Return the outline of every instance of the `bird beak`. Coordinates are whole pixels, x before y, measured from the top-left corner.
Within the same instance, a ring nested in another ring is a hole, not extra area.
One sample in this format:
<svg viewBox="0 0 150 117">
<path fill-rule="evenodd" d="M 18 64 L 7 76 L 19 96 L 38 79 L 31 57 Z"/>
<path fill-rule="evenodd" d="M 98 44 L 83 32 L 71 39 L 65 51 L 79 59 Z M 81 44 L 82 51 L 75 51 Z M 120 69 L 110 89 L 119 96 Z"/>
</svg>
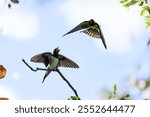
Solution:
<svg viewBox="0 0 150 117">
<path fill-rule="evenodd" d="M 57 51 L 59 52 L 61 49 L 60 50 L 58 46 Z"/>
</svg>

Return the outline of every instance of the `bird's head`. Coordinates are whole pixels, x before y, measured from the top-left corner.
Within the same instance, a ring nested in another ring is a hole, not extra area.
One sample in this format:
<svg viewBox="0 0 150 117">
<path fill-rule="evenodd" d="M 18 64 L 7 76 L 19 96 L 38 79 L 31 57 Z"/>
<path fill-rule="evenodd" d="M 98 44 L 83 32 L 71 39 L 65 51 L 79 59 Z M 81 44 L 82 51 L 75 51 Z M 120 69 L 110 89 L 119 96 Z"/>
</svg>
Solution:
<svg viewBox="0 0 150 117">
<path fill-rule="evenodd" d="M 90 19 L 89 23 L 90 25 L 94 25 L 95 21 L 92 19 Z"/>
<path fill-rule="evenodd" d="M 54 49 L 53 54 L 58 54 L 60 50 L 59 47 L 58 47 Z"/>
</svg>

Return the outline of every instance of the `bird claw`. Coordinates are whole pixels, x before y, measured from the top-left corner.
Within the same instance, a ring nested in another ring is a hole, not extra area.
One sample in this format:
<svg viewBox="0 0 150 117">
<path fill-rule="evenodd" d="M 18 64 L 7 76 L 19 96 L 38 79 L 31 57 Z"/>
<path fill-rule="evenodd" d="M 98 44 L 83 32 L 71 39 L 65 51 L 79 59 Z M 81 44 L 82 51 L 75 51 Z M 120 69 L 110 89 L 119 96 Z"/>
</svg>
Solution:
<svg viewBox="0 0 150 117">
<path fill-rule="evenodd" d="M 56 68 L 51 71 L 57 71 L 57 68 Z"/>
</svg>

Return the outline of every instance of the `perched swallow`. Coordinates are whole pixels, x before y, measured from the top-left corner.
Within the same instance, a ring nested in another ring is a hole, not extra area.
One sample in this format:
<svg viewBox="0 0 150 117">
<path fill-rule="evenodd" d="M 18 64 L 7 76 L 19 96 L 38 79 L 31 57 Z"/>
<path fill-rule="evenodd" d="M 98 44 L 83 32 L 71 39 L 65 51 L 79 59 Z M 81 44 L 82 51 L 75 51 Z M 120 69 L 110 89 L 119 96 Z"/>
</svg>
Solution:
<svg viewBox="0 0 150 117">
<path fill-rule="evenodd" d="M 7 71 L 1 64 L 0 66 L 0 79 L 4 78 L 7 72 Z"/>
<path fill-rule="evenodd" d="M 81 30 L 83 30 L 79 32 L 82 32 L 88 35 L 93 37 L 94 38 L 101 38 L 104 46 L 107 50 L 107 48 L 106 44 L 105 39 L 102 32 L 99 24 L 97 23 L 92 19 L 88 21 L 84 21 L 82 22 L 74 28 L 65 34 L 62 36 L 64 36 L 77 31 Z"/>
<path fill-rule="evenodd" d="M 46 78 L 50 73 L 52 71 L 58 68 L 58 67 L 62 67 L 75 68 L 79 68 L 79 67 L 75 62 L 68 58 L 60 54 L 59 53 L 60 49 L 59 48 L 55 48 L 53 51 L 53 55 L 51 52 L 47 52 L 36 55 L 31 58 L 31 61 L 34 62 L 38 63 L 42 63 L 46 66 L 44 67 L 47 67 L 48 71 L 46 71 L 45 75 L 42 82 L 43 83 Z"/>
</svg>

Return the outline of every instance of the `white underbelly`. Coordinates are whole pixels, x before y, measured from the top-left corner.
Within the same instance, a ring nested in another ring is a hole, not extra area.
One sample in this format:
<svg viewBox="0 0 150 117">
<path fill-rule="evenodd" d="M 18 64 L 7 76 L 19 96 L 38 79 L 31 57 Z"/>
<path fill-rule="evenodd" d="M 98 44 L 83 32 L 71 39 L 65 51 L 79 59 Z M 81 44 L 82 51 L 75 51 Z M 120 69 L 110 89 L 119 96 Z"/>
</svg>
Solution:
<svg viewBox="0 0 150 117">
<path fill-rule="evenodd" d="M 52 70 L 56 68 L 58 65 L 59 60 L 58 60 L 56 57 L 50 65 L 49 65 L 48 69 Z"/>
</svg>

